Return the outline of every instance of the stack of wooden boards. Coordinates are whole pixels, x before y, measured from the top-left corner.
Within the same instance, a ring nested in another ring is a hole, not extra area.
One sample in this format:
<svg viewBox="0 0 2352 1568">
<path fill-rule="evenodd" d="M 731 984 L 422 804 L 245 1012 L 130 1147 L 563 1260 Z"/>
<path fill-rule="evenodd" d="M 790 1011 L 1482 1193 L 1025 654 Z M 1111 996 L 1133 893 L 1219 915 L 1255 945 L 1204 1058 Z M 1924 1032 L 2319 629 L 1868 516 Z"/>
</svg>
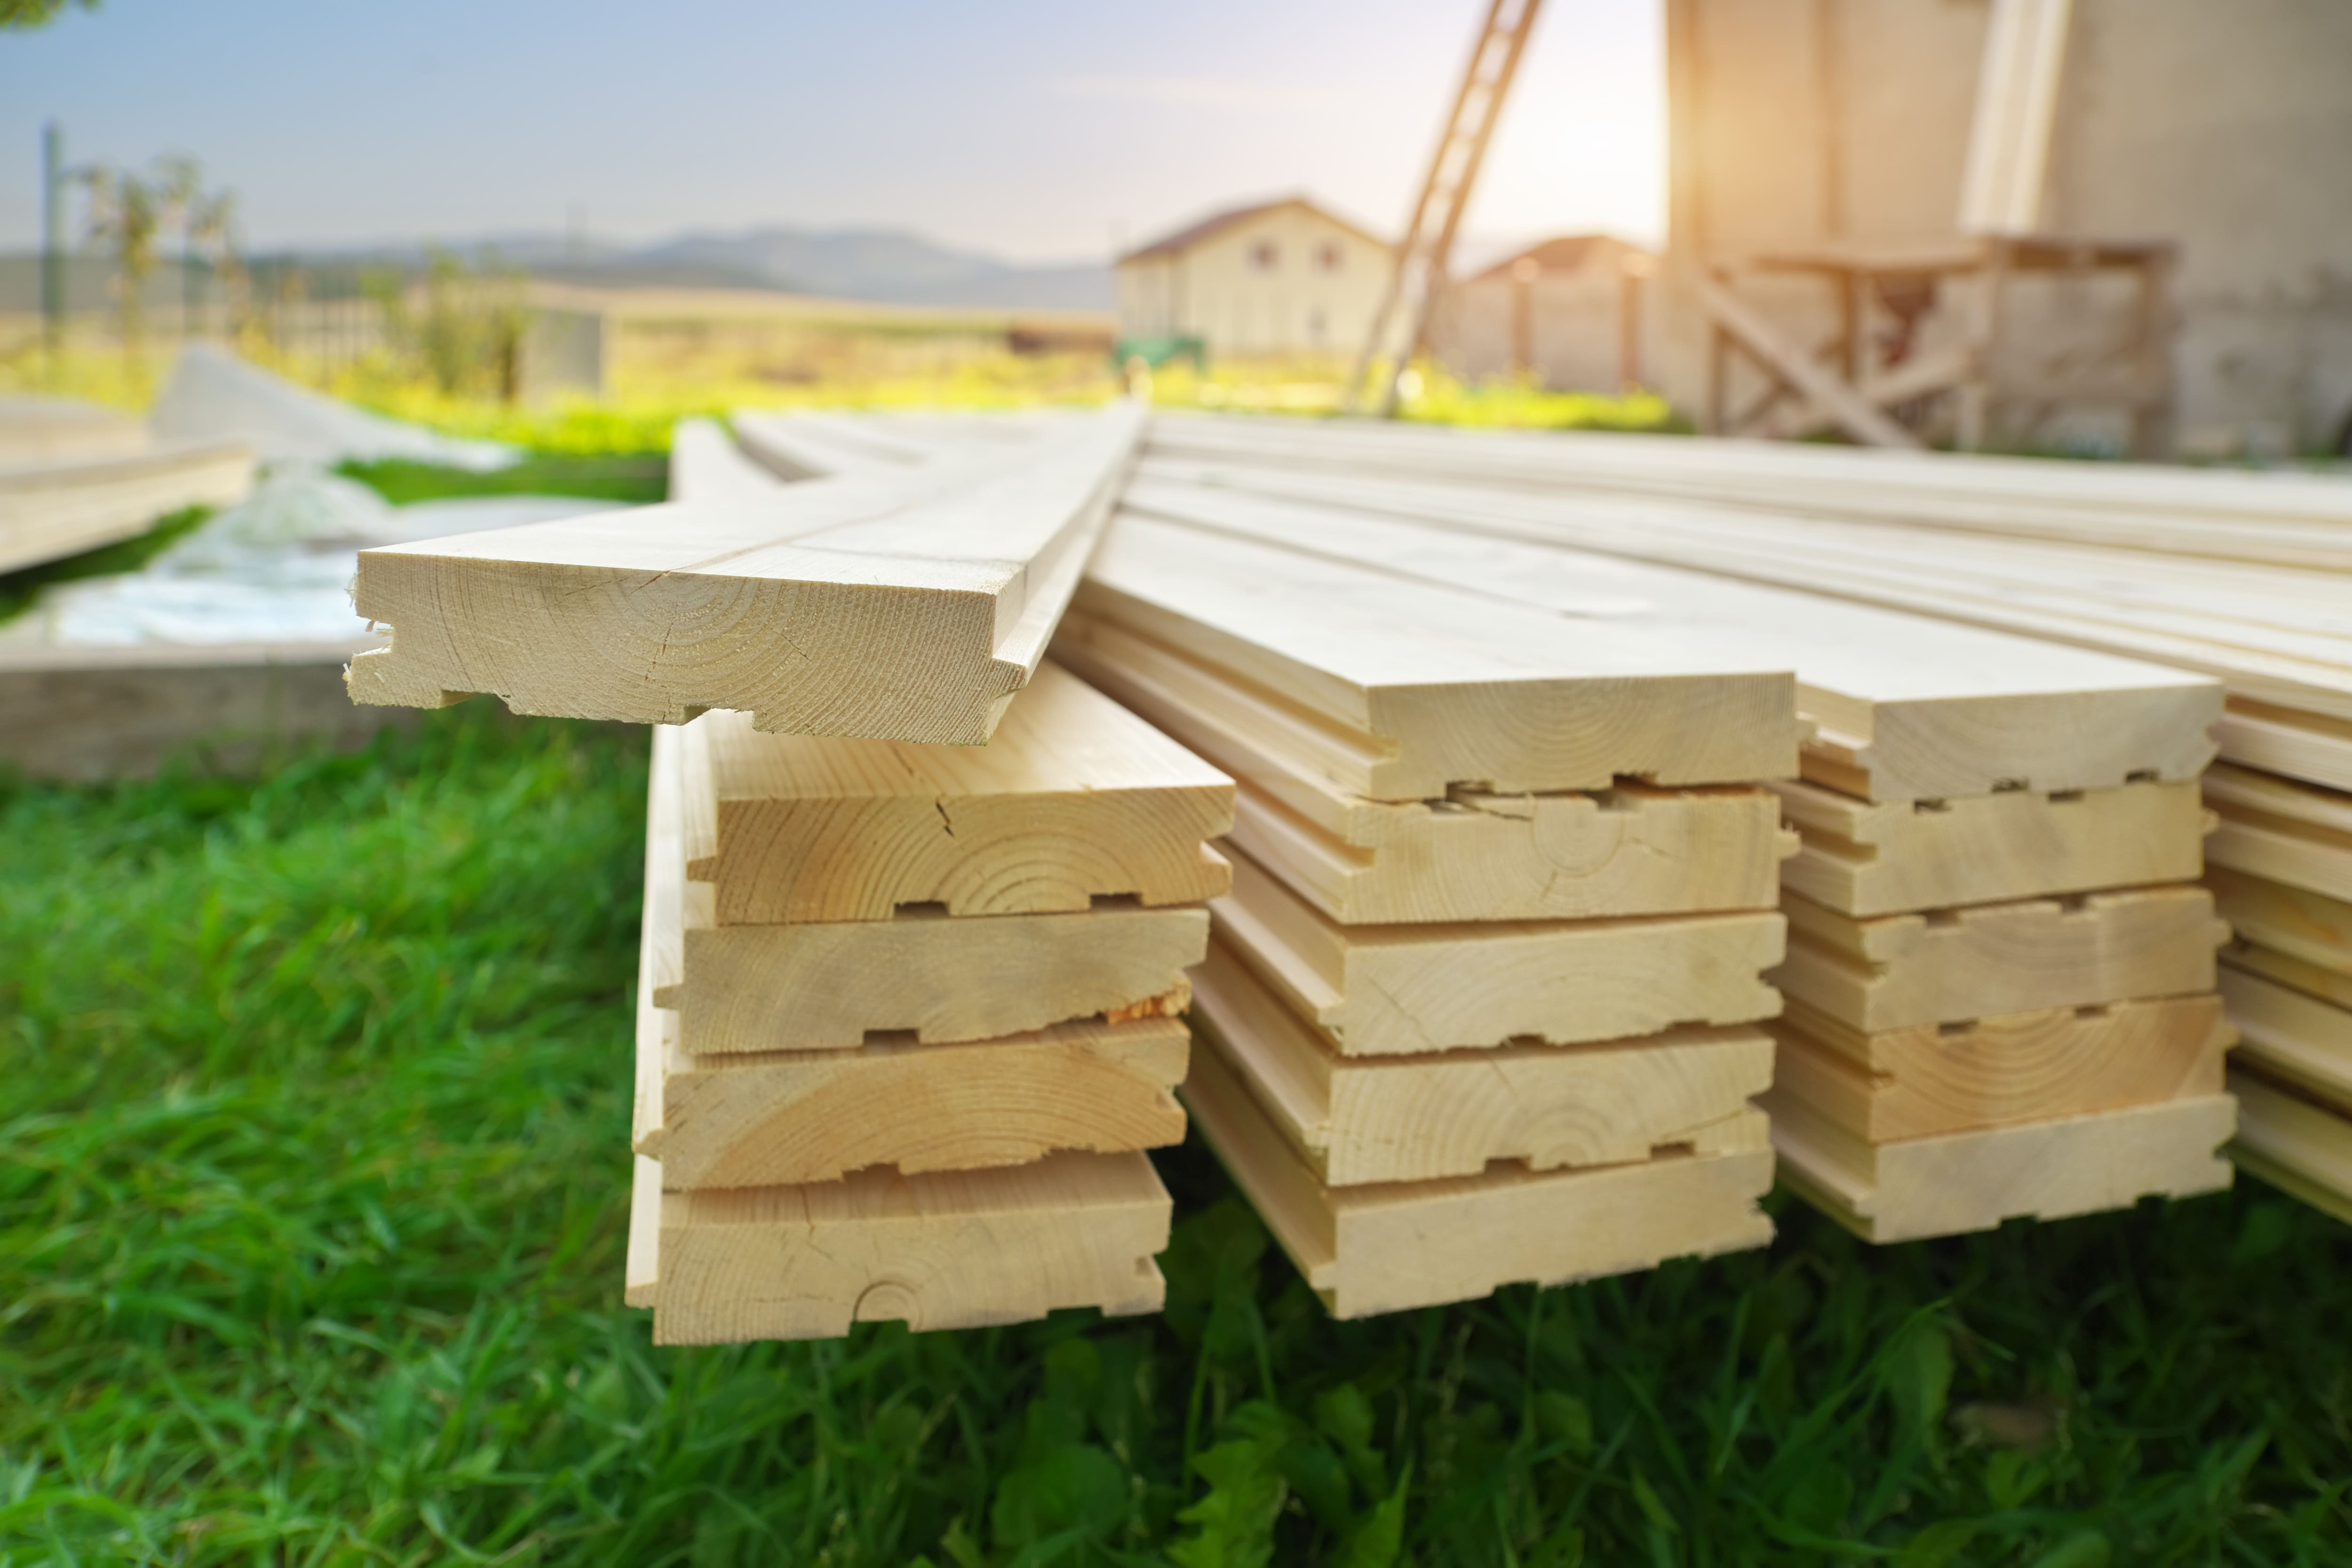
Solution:
<svg viewBox="0 0 2352 1568">
<path fill-rule="evenodd" d="M 144 426 L 104 409 L 63 399 L 0 398 L 0 574 L 95 549 L 144 531 L 164 516 L 194 505 L 222 506 L 239 500 L 251 488 L 255 462 L 250 447 L 236 441 L 152 442 Z"/>
<path fill-rule="evenodd" d="M 636 1177 L 628 1298 L 654 1310 L 657 1343 L 840 1335 L 853 1321 L 898 1319 L 925 1329 L 1002 1322 L 1089 1304 L 1118 1314 L 1157 1309 L 1171 1205 L 1142 1150 L 1182 1141 L 1185 1118 L 1171 1095 L 1187 1067 L 1186 972 L 1205 952 L 1208 899 L 1231 880 L 1206 841 L 1230 827 L 1233 786 L 1222 774 L 1068 675 L 1046 664 L 984 749 L 757 733 L 740 712 L 715 712 L 656 734 L 637 1027 Z"/>
<path fill-rule="evenodd" d="M 2209 882 L 2236 933 L 2221 972 L 2230 1017 L 2243 1036 L 2229 1079 L 2241 1101 L 2238 1163 L 2330 1212 L 2352 1220 L 2352 625 L 2343 611 L 2352 586 L 2352 482 L 2315 475 L 2221 472 L 1592 436 L 1536 437 L 1266 421 L 1165 419 L 1153 449 L 1199 480 L 1235 463 L 1255 468 L 1257 488 L 1344 495 L 1370 511 L 1419 510 L 1416 487 L 1476 487 L 1486 527 L 1823 596 L 2131 657 L 2217 678 L 2228 694 L 2205 799 L 2221 821 L 2208 846 Z"/>
</svg>

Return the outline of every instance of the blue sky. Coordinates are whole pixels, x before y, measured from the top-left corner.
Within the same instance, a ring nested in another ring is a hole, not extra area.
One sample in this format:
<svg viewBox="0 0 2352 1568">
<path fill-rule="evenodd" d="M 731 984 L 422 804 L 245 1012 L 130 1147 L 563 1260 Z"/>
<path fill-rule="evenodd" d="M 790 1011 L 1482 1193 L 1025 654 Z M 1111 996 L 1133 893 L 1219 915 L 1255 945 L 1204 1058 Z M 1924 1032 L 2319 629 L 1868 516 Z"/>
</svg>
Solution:
<svg viewBox="0 0 2352 1568">
<path fill-rule="evenodd" d="M 878 0 L 826 5 L 764 0 L 411 0 L 362 6 L 347 0 L 108 0 L 33 34 L 0 33 L 0 249 L 26 247 L 37 235 L 37 136 L 46 118 L 65 123 L 69 157 L 128 163 L 184 150 L 237 192 L 249 245 L 562 230 L 576 205 L 598 237 L 644 240 L 691 226 L 893 225 L 1024 260 L 1096 257 L 1234 200 L 1304 190 L 1385 231 L 1398 227 L 1485 5 L 1482 0 L 1195 0 L 1177 6 L 1112 0 Z M 1597 227 L 1654 239 L 1664 222 L 1661 0 L 1548 0 L 1470 216 L 1470 232 L 1502 239 Z"/>
</svg>

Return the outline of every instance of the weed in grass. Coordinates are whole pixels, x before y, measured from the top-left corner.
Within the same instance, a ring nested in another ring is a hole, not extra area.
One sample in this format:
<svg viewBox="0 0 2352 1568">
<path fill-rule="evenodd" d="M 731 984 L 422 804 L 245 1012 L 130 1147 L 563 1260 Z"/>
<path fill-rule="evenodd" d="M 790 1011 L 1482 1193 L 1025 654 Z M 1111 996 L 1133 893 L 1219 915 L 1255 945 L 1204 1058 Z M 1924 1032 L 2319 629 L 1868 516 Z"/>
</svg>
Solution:
<svg viewBox="0 0 2352 1568">
<path fill-rule="evenodd" d="M 2352 1249 L 2342 1228 L 2263 1189 L 1943 1243 L 1872 1250 L 1792 1204 L 1771 1251 L 1351 1324 L 1330 1321 L 1197 1145 L 1160 1159 L 1180 1206 L 1164 1317 L 1115 1322 L 1067 1312 L 1042 1324 L 926 1336 L 873 1324 L 835 1343 L 653 1350 L 645 1318 L 620 1306 L 643 731 L 502 718 L 473 702 L 352 757 L 303 759 L 254 784 L 183 773 L 148 784 L 0 793 L 0 1561 L 26 1562 L 1141 1564 L 2003 1563 L 2334 1563 L 2352 1558 Z"/>
</svg>

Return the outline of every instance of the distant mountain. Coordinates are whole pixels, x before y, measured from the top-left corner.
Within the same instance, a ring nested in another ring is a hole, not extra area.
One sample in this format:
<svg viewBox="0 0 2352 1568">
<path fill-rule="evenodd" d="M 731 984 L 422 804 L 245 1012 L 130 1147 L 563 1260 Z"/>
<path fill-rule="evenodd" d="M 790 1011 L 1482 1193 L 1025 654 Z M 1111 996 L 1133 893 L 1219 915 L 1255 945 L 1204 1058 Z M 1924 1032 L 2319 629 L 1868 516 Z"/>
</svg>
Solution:
<svg viewBox="0 0 2352 1568">
<path fill-rule="evenodd" d="M 751 288 L 891 303 L 953 308 L 1110 310 L 1116 298 L 1108 263 L 1025 265 L 941 245 L 905 228 L 809 229 L 771 226 L 733 232 L 691 231 L 641 246 L 621 246 L 541 232 L 478 237 L 441 247 L 472 262 L 496 261 L 551 279 L 594 285 Z M 288 258 L 341 268 L 384 266 L 421 268 L 428 252 L 423 245 L 404 243 L 335 247 L 291 247 Z"/>
</svg>

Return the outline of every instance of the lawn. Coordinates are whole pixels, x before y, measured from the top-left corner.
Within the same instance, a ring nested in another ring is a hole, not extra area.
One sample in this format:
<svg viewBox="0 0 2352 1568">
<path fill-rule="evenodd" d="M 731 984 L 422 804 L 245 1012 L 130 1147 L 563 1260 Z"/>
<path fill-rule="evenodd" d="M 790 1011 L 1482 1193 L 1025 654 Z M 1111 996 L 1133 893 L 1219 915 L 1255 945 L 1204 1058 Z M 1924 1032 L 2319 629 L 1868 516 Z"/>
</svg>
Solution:
<svg viewBox="0 0 2352 1568">
<path fill-rule="evenodd" d="M 106 1563 L 2340 1563 L 2352 1553 L 2352 1251 L 2345 1229 L 2248 1181 L 2231 1196 L 1874 1252 L 1791 1203 L 1770 1252 L 1353 1324 L 1331 1323 L 1197 1146 L 1162 1157 L 1180 1209 L 1166 1316 L 921 1336 L 876 1324 L 838 1343 L 659 1351 L 621 1300 L 629 1035 L 646 744 L 642 731 L 507 718 L 478 699 L 356 756 L 299 758 L 256 783 L 181 773 L 150 784 L 0 792 L 0 1560 Z"/>
</svg>

